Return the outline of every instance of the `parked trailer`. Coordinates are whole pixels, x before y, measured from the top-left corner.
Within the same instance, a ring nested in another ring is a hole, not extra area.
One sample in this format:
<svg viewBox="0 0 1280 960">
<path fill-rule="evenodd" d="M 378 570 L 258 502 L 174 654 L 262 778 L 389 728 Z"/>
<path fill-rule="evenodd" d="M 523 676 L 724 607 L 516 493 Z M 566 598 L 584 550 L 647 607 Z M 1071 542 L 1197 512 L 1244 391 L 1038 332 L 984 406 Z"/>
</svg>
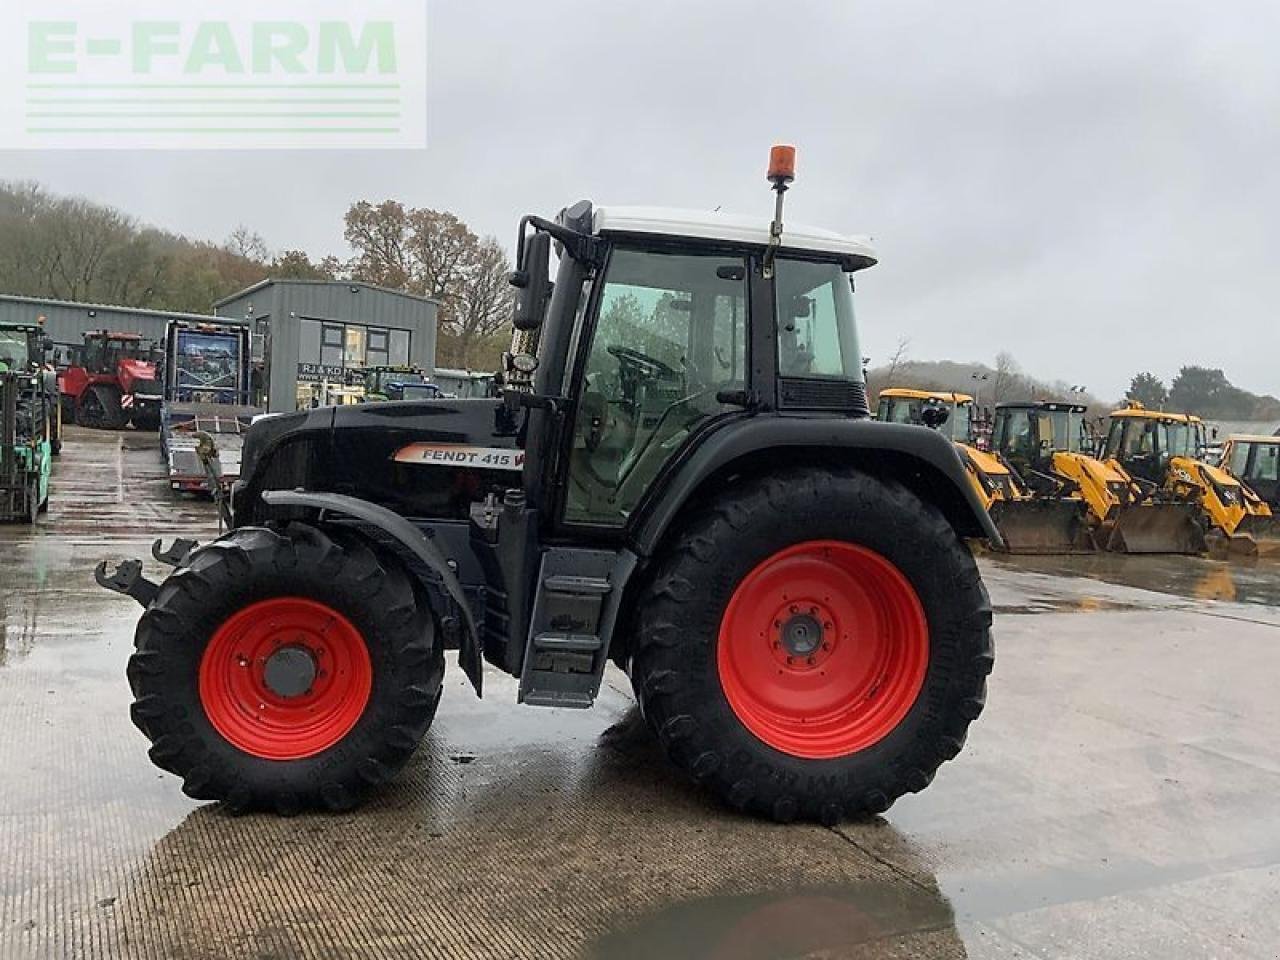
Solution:
<svg viewBox="0 0 1280 960">
<path fill-rule="evenodd" d="M 196 449 L 202 436 L 211 437 L 217 452 L 215 472 L 225 487 L 239 477 L 242 440 L 254 418 L 264 412 L 252 403 L 250 334 L 247 326 L 172 320 L 166 331 L 161 420 L 161 442 L 173 490 L 195 493 L 212 493 L 210 477 Z"/>
</svg>

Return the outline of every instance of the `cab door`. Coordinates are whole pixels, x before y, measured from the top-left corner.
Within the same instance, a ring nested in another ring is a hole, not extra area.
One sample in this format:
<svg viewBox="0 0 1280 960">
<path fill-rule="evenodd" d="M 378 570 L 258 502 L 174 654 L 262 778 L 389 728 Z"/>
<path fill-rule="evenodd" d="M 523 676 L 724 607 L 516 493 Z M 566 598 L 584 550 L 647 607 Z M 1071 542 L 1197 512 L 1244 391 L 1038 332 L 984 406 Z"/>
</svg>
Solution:
<svg viewBox="0 0 1280 960">
<path fill-rule="evenodd" d="M 593 299 L 590 322 L 580 335 L 590 340 L 578 350 L 580 359 L 573 380 L 573 414 L 560 516 L 563 525 L 616 531 L 622 529 L 663 467 L 700 433 L 722 417 L 742 414 L 747 389 L 749 298 L 747 258 L 729 253 L 693 253 L 659 248 L 617 247 L 612 252 Z"/>
</svg>

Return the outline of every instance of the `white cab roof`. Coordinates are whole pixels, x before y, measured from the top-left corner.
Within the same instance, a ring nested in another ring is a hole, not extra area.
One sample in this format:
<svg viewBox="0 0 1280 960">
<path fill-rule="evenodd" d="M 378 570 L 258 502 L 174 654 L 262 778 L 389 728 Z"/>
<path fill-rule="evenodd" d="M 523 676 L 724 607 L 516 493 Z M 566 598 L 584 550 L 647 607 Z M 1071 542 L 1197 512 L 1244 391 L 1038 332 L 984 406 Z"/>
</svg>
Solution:
<svg viewBox="0 0 1280 960">
<path fill-rule="evenodd" d="M 658 207 L 620 207 L 595 207 L 593 225 L 595 233 L 637 233 L 716 240 L 764 246 L 769 242 L 770 220 L 769 216 L 745 216 L 721 213 Z M 783 248 L 816 251 L 863 258 L 873 263 L 879 258 L 867 237 L 842 235 L 826 229 L 793 223 L 784 219 Z"/>
</svg>

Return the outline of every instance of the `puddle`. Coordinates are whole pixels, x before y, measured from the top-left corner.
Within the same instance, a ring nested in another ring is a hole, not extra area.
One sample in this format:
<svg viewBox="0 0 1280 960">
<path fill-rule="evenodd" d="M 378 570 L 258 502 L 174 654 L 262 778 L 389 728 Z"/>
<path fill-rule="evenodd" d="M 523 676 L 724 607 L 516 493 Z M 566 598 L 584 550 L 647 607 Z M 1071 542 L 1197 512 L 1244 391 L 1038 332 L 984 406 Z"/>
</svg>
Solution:
<svg viewBox="0 0 1280 960">
<path fill-rule="evenodd" d="M 956 931 L 953 912 L 948 900 L 935 890 L 913 884 L 862 883 L 837 886 L 799 887 L 756 894 L 719 896 L 679 903 L 645 917 L 592 943 L 583 955 L 594 960 L 661 957 L 665 960 L 778 960 L 795 957 L 852 955 L 873 956 L 867 946 L 921 936 L 928 938 L 931 957 L 965 957 L 964 945 Z"/>
<path fill-rule="evenodd" d="M 1006 556 L 988 554 L 990 562 L 1005 570 L 1017 570 L 1043 575 L 1047 595 L 1034 597 L 1021 608 L 1005 611 L 1029 613 L 1066 610 L 1129 609 L 1149 608 L 1154 604 L 1121 595 L 1106 596 L 1099 583 L 1132 588 L 1187 601 L 1215 601 L 1280 607 L 1280 560 L 1219 561 L 1187 556 L 1097 554 L 1058 557 Z"/>
</svg>

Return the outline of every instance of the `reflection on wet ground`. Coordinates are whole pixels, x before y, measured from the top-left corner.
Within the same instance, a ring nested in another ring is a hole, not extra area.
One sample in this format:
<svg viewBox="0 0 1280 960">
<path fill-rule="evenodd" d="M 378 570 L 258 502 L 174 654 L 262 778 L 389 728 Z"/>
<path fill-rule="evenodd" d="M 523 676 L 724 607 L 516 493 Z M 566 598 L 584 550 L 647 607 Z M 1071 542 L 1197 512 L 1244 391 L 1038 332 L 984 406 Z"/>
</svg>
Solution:
<svg viewBox="0 0 1280 960">
<path fill-rule="evenodd" d="M 1143 558 L 1131 568 L 1066 559 L 982 560 L 1000 613 L 990 704 L 960 759 L 945 767 L 929 790 L 900 802 L 884 818 L 829 829 L 762 824 L 722 810 L 667 768 L 616 673 L 590 713 L 515 707 L 514 684 L 490 673 L 480 702 L 452 668 L 439 717 L 426 742 L 394 787 L 351 816 L 235 817 L 184 798 L 175 779 L 152 768 L 129 718 L 124 671 L 137 607 L 92 586 L 91 567 L 101 555 L 145 555 L 153 531 L 208 536 L 216 529 L 209 503 L 171 500 L 146 437 L 75 434 L 59 464 L 53 513 L 37 529 L 0 532 L 0 955 L 41 957 L 722 957 L 743 960 L 789 957 L 1276 957 L 1280 931 L 1272 906 L 1280 894 L 1280 755 L 1272 736 L 1279 726 L 1280 615 L 1261 567 L 1226 569 L 1234 594 L 1204 598 L 1189 583 L 1222 569 L 1185 558 Z"/>
<path fill-rule="evenodd" d="M 1280 607 L 1280 561 L 1273 559 L 1212 560 L 1198 557 L 1153 555 L 1147 556 L 1128 556 L 1112 553 L 1093 554 L 1049 557 L 991 557 L 992 563 L 1011 571 L 1039 573 L 1048 578 L 1082 578 L 1108 584 L 1134 588 L 1189 602 L 1204 600 L 1222 601 Z M 1060 585 L 1061 595 L 1086 606 L 1099 589 L 1081 584 Z M 1106 596 L 1097 596 L 1098 609 L 1105 608 L 1109 602 Z"/>
</svg>

